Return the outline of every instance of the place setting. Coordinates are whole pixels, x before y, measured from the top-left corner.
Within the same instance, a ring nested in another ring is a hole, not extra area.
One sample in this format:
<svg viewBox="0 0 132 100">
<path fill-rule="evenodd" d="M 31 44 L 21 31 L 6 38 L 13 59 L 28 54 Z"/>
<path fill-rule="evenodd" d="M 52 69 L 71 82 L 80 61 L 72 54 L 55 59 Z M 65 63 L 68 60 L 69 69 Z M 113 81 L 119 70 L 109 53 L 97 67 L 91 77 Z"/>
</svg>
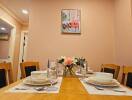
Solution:
<svg viewBox="0 0 132 100">
<path fill-rule="evenodd" d="M 126 87 L 121 85 L 116 79 L 113 79 L 113 74 L 109 73 L 101 72 L 94 72 L 94 76 L 93 76 L 86 78 L 79 78 L 81 82 L 89 94 L 104 95 L 121 95 L 132 96 L 132 91 Z"/>
<path fill-rule="evenodd" d="M 25 93 L 59 93 L 60 88 L 62 80 L 62 77 L 58 77 L 57 73 L 56 66 L 55 62 L 50 62 L 49 66 L 48 64 L 48 69 L 44 71 L 32 71 L 30 76 L 29 76 L 22 80 L 22 82 L 16 86 L 6 91 L 7 92 L 11 92 L 15 93 L 13 92 L 18 93 L 16 92 L 20 93 L 18 92 Z"/>
<path fill-rule="evenodd" d="M 24 79 L 23 80 L 21 83 L 16 86 L 12 88 L 5 92 L 14 92 L 18 93 L 16 92 L 29 93 L 58 93 L 61 85 L 62 79 L 62 77 L 59 77 L 55 78 L 55 76 L 51 78 L 48 78 L 47 75 L 47 71 L 33 71 L 32 73 L 31 71 L 31 76 L 28 77 Z"/>
</svg>

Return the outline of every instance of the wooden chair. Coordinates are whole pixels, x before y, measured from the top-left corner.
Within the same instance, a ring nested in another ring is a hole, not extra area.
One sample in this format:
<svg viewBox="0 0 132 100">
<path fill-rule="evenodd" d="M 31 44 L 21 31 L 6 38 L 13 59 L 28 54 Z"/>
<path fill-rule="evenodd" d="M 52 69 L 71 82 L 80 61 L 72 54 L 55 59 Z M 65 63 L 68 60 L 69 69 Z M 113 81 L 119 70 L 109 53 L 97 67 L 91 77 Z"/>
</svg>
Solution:
<svg viewBox="0 0 132 100">
<path fill-rule="evenodd" d="M 123 70 L 122 79 L 122 83 L 127 86 L 131 88 L 132 88 L 132 66 L 123 66 Z"/>
<path fill-rule="evenodd" d="M 13 82 L 13 76 L 11 63 L 0 63 L 0 88 L 5 86 Z"/>
<path fill-rule="evenodd" d="M 113 74 L 113 78 L 117 79 L 118 77 L 119 72 L 120 68 L 120 66 L 119 65 L 111 64 L 102 64 L 101 66 L 101 70 L 102 72 L 111 73 Z"/>
<path fill-rule="evenodd" d="M 28 76 L 30 76 L 31 72 L 34 71 L 39 70 L 39 62 L 22 62 L 21 64 L 20 62 L 21 73 L 21 77 L 24 78 Z"/>
</svg>

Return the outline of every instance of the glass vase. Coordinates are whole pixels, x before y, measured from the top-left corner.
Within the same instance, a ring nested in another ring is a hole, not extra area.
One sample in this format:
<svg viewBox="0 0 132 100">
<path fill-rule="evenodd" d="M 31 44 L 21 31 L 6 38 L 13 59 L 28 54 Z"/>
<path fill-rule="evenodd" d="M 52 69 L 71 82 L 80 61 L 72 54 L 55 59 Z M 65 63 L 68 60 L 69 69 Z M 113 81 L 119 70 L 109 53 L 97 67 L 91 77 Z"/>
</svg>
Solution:
<svg viewBox="0 0 132 100">
<path fill-rule="evenodd" d="M 75 74 L 73 70 L 73 66 L 65 66 L 63 76 L 74 76 Z"/>
</svg>

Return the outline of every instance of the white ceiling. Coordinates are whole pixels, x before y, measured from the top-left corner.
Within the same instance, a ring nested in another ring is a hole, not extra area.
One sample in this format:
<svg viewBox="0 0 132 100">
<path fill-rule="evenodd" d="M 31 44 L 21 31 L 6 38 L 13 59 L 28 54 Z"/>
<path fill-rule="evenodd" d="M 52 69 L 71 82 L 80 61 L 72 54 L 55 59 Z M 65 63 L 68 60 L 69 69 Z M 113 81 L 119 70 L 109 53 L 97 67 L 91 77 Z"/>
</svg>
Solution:
<svg viewBox="0 0 132 100">
<path fill-rule="evenodd" d="M 20 11 L 23 9 L 27 9 L 29 12 L 29 9 L 30 5 L 29 5 L 31 0 L 0 0 L 0 1 L 3 5 L 17 16 L 23 23 L 24 24 L 28 24 L 29 19 L 29 15 L 25 15 Z"/>
</svg>

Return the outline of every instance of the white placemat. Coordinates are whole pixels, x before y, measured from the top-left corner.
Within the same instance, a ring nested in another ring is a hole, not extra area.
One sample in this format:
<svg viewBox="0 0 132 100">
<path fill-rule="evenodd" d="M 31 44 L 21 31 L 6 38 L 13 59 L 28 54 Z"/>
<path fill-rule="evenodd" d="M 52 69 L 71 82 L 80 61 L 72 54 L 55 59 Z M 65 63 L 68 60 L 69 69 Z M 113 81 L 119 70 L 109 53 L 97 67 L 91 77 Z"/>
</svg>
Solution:
<svg viewBox="0 0 132 100">
<path fill-rule="evenodd" d="M 85 88 L 88 93 L 90 94 L 103 95 L 111 95 L 124 96 L 132 96 L 132 90 L 129 89 L 125 87 L 121 86 L 118 88 L 114 88 L 116 89 L 112 88 L 111 89 L 109 88 L 103 88 L 103 90 L 99 90 L 94 86 L 87 83 L 86 84 L 86 80 L 81 78 L 79 78 L 79 79 Z M 122 91 L 124 92 L 121 92 Z"/>
<path fill-rule="evenodd" d="M 36 88 L 39 88 L 35 86 L 24 85 L 26 84 L 21 83 L 14 87 L 13 87 L 6 91 L 4 92 L 18 93 L 59 93 L 60 88 L 62 81 L 62 77 L 58 77 L 58 80 L 56 84 L 51 86 L 47 86 L 46 88 L 46 85 L 44 89 L 40 91 L 36 90 Z M 40 88 L 42 87 L 41 85 Z"/>
</svg>

